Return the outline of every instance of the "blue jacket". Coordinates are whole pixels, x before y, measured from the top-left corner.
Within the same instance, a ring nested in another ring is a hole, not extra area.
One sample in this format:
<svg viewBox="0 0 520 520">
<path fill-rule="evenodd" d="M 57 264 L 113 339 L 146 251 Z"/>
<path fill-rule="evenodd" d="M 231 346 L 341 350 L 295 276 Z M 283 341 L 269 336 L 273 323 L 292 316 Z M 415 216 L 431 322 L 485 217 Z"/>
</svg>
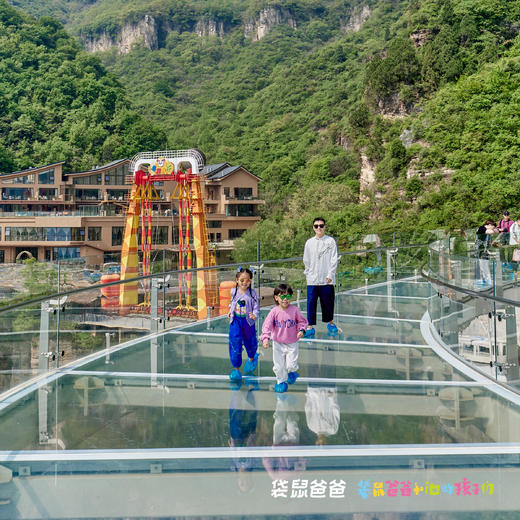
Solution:
<svg viewBox="0 0 520 520">
<path fill-rule="evenodd" d="M 250 294 L 249 289 L 244 294 L 240 294 L 240 293 L 237 288 L 231 290 L 231 296 L 230 309 L 231 313 L 230 322 L 231 324 L 235 316 L 235 309 L 239 300 L 245 300 L 246 316 L 247 323 L 251 326 L 255 325 L 255 320 L 251 320 L 249 317 L 250 312 L 254 314 L 258 319 L 260 309 L 259 300 L 256 291 L 252 288 Z M 250 296 L 252 292 L 253 298 Z"/>
</svg>

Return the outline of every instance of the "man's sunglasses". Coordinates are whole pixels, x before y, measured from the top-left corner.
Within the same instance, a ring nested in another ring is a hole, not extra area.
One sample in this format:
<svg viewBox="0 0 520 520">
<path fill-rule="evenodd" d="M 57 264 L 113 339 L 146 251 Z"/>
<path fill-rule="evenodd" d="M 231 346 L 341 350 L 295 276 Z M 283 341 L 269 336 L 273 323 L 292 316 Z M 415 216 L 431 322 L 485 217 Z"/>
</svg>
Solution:
<svg viewBox="0 0 520 520">
<path fill-rule="evenodd" d="M 325 226 L 325 224 L 315 224 L 312 226 L 316 229 L 320 228 L 324 228 Z"/>
<path fill-rule="evenodd" d="M 279 300 L 290 300 L 292 296 L 293 295 L 287 294 L 283 294 L 285 295 L 279 295 L 277 296 L 281 299 Z"/>
</svg>

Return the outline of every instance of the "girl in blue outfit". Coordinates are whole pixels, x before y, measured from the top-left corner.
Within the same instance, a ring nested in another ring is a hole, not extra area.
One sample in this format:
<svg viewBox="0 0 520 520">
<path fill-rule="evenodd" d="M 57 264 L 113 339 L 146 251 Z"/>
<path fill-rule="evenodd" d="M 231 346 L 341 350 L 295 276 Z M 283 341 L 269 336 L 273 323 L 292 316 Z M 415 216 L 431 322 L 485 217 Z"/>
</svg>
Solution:
<svg viewBox="0 0 520 520">
<path fill-rule="evenodd" d="M 240 267 L 237 271 L 236 278 L 236 288 L 231 290 L 231 295 L 230 310 L 228 314 L 230 320 L 229 343 L 229 350 L 230 360 L 233 368 L 230 374 L 230 379 L 236 382 L 242 379 L 240 368 L 242 364 L 242 346 L 244 346 L 249 359 L 244 366 L 244 375 L 249 375 L 253 373 L 257 366 L 258 355 L 257 350 L 257 341 L 255 323 L 259 313 L 259 301 L 255 290 L 251 288 L 253 274 L 250 269 Z"/>
</svg>

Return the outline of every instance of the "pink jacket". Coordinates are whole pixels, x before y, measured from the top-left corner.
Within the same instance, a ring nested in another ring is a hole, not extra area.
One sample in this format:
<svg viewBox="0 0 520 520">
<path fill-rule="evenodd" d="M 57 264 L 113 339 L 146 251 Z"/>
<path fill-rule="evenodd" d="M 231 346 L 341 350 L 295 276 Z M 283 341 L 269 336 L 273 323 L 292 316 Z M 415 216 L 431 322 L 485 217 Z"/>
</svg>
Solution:
<svg viewBox="0 0 520 520">
<path fill-rule="evenodd" d="M 270 339 L 279 343 L 293 343 L 298 340 L 297 335 L 299 331 L 306 329 L 308 323 L 298 307 L 290 304 L 286 311 L 283 310 L 278 306 L 272 309 L 267 316 L 262 327 L 262 333 L 260 338 L 261 342 Z"/>
</svg>

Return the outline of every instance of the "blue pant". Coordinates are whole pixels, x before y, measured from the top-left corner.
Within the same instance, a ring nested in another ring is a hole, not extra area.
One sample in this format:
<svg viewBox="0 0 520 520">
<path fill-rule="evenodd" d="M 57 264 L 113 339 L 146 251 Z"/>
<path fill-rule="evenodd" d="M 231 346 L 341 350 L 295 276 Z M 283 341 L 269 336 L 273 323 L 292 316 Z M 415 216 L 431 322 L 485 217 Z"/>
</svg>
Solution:
<svg viewBox="0 0 520 520">
<path fill-rule="evenodd" d="M 334 300 L 335 298 L 334 287 L 331 283 L 327 285 L 321 285 L 317 286 L 307 285 L 307 318 L 309 325 L 314 326 L 316 323 L 316 314 L 318 298 L 319 297 L 322 314 L 322 321 L 328 323 L 333 321 L 334 311 Z"/>
<path fill-rule="evenodd" d="M 257 345 L 256 330 L 254 325 L 249 325 L 245 317 L 234 316 L 232 323 L 230 324 L 229 339 L 229 354 L 232 366 L 235 368 L 239 368 L 242 363 L 242 346 L 246 347 L 245 348 L 248 356 L 251 360 L 257 352 Z"/>
</svg>

